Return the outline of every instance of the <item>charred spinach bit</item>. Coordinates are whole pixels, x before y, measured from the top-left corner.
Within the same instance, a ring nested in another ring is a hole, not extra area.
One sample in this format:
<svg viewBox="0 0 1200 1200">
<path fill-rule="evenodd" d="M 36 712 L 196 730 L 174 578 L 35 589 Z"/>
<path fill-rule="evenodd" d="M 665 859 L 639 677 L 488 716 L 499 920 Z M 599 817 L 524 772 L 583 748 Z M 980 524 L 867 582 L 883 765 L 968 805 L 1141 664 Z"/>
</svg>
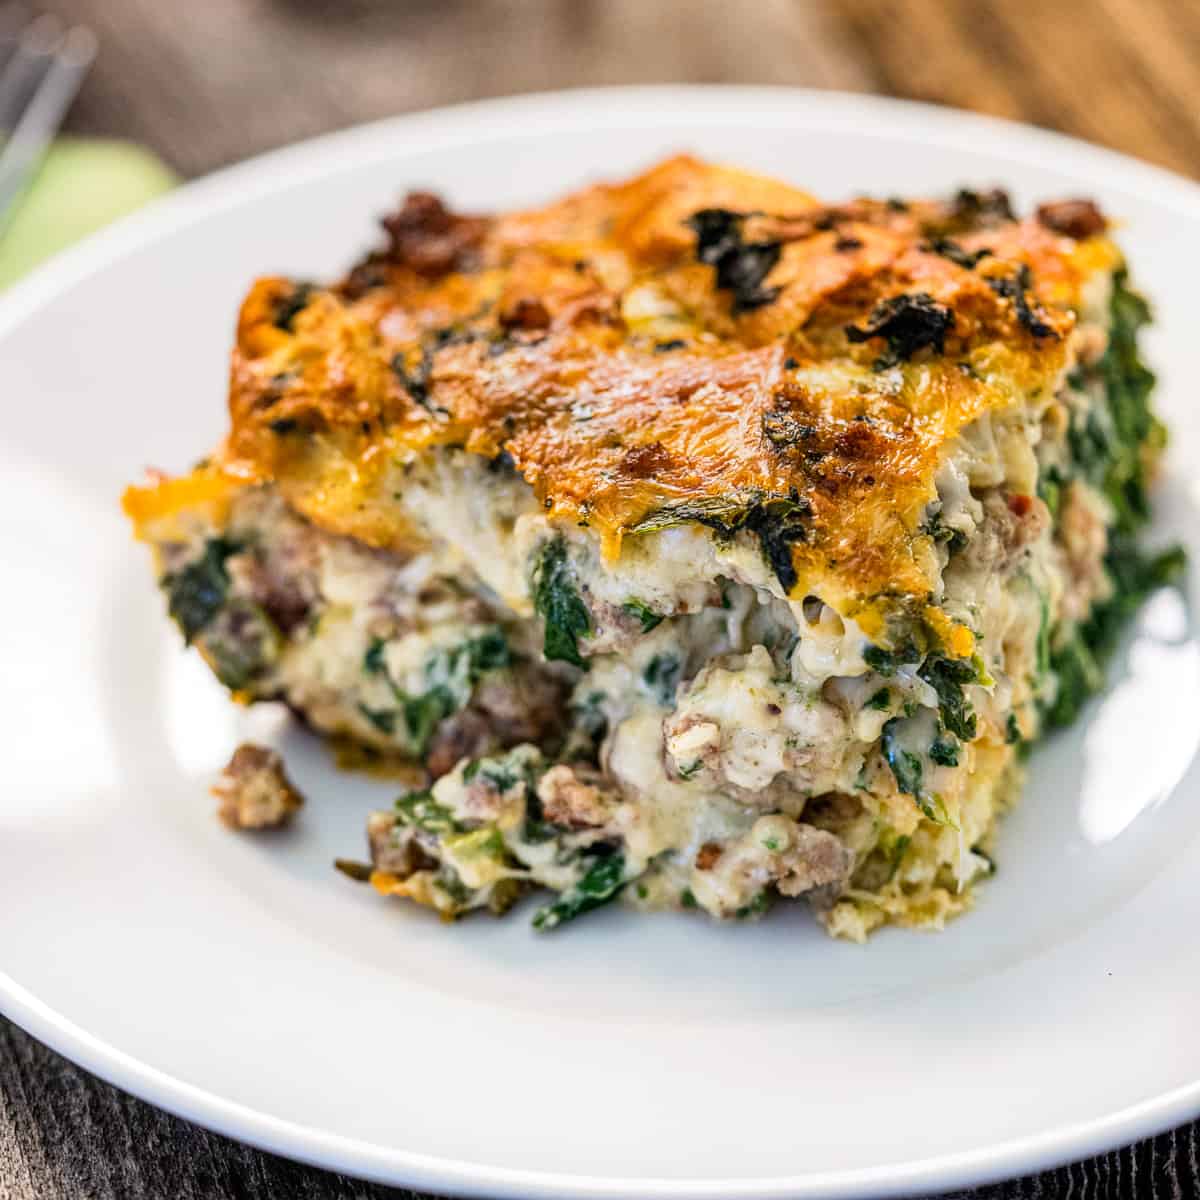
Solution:
<svg viewBox="0 0 1200 1200">
<path fill-rule="evenodd" d="M 891 700 L 890 690 L 885 686 L 874 693 L 866 703 L 866 707 L 878 711 L 885 711 L 890 708 Z"/>
<path fill-rule="evenodd" d="M 665 617 L 656 612 L 642 600 L 635 598 L 630 598 L 622 604 L 623 611 L 640 621 L 643 634 L 649 632 L 658 626 Z"/>
<path fill-rule="evenodd" d="M 746 904 L 735 910 L 735 918 L 741 920 L 759 916 L 768 911 L 771 905 L 771 897 L 767 891 L 763 890 L 758 893 Z"/>
<path fill-rule="evenodd" d="M 578 648 L 578 639 L 588 633 L 591 627 L 589 613 L 578 592 L 568 560 L 566 544 L 562 538 L 556 538 L 543 546 L 533 573 L 533 597 L 535 610 L 544 622 L 543 654 L 546 659 L 564 661 L 579 667 L 587 668 Z"/>
<path fill-rule="evenodd" d="M 391 369 L 411 399 L 432 414 L 448 416 L 448 410 L 432 402 L 430 385 L 433 372 L 434 358 L 436 351 L 446 346 L 476 340 L 478 336 L 474 331 L 449 326 L 434 330 L 423 337 L 417 362 L 412 370 L 408 370 L 405 353 L 397 353 L 391 360 Z"/>
<path fill-rule="evenodd" d="M 538 930 L 549 931 L 616 898 L 626 883 L 624 855 L 619 852 L 611 852 L 595 858 L 579 881 L 556 900 L 538 910 L 533 916 L 533 925 Z"/>
<path fill-rule="evenodd" d="M 913 665 L 921 661 L 921 653 L 913 641 L 907 640 L 895 649 L 890 651 L 870 643 L 862 652 L 863 661 L 873 670 L 886 678 L 894 675 L 901 667 Z"/>
<path fill-rule="evenodd" d="M 743 226 L 748 214 L 713 208 L 697 211 L 685 222 L 696 235 L 696 254 L 700 261 L 716 268 L 716 287 L 732 292 L 732 313 L 738 315 L 772 302 L 778 294 L 779 288 L 763 288 L 763 282 L 780 259 L 782 248 L 778 240 L 746 242 L 743 237 Z"/>
<path fill-rule="evenodd" d="M 686 347 L 687 343 L 683 338 L 674 338 L 656 342 L 653 348 L 655 354 L 672 352 Z"/>
<path fill-rule="evenodd" d="M 643 681 L 662 706 L 670 706 L 674 699 L 681 672 L 681 662 L 675 654 L 659 654 L 652 658 L 643 672 Z"/>
<path fill-rule="evenodd" d="M 1055 329 L 1039 317 L 1029 302 L 1028 293 L 1032 285 L 1032 279 L 1028 265 L 1022 264 L 1015 273 L 1009 276 L 989 276 L 986 281 L 995 293 L 1013 304 L 1019 322 L 1035 339 L 1050 338 L 1057 340 L 1059 336 Z"/>
<path fill-rule="evenodd" d="M 792 556 L 792 546 L 807 539 L 807 521 L 812 511 L 810 502 L 793 487 L 787 495 L 771 495 L 756 491 L 737 499 L 707 498 L 657 509 L 632 527 L 633 534 L 651 532 L 690 522 L 701 524 L 713 530 L 721 540 L 733 539 L 743 528 L 757 537 L 766 559 L 785 590 L 790 592 L 797 579 Z"/>
<path fill-rule="evenodd" d="M 879 302 L 874 308 L 863 326 L 845 326 L 846 336 L 851 343 L 863 343 L 875 337 L 883 337 L 887 343 L 887 351 L 874 361 L 875 369 L 882 370 L 909 359 L 922 348 L 931 347 L 938 353 L 944 353 L 946 335 L 953 329 L 955 320 L 953 312 L 933 299 L 927 292 L 901 294 Z"/>
<path fill-rule="evenodd" d="M 769 500 L 754 506 L 747 516 L 746 527 L 758 537 L 764 555 L 785 593 L 790 593 L 798 580 L 793 558 L 793 545 L 806 541 L 808 534 L 807 520 L 811 515 L 811 505 L 793 490 L 789 497 Z"/>
<path fill-rule="evenodd" d="M 943 727 L 965 741 L 972 741 L 976 735 L 977 722 L 973 708 L 964 696 L 963 686 L 978 681 L 978 666 L 970 659 L 952 659 L 939 653 L 929 654 L 917 674 L 933 687 L 938 696 L 940 721 Z"/>
<path fill-rule="evenodd" d="M 967 251 L 955 241 L 947 237 L 935 237 L 921 247 L 926 252 L 937 254 L 968 270 L 973 269 L 983 259 L 992 255 L 992 251 L 985 247 L 971 252 Z"/>
<path fill-rule="evenodd" d="M 1019 725 L 1015 713 L 1010 712 L 1007 717 L 1005 731 L 1005 740 L 1006 744 L 1015 744 L 1021 742 L 1022 739 Z"/>
<path fill-rule="evenodd" d="M 211 623 L 226 601 L 230 581 L 226 566 L 227 559 L 243 550 L 240 544 L 222 537 L 207 540 L 200 557 L 177 571 L 163 576 L 162 585 L 168 596 L 168 611 L 183 633 L 188 644 Z"/>
<path fill-rule="evenodd" d="M 434 835 L 443 835 L 463 832 L 463 827 L 454 817 L 451 811 L 435 799 L 429 790 L 408 793 L 398 798 L 395 803 L 395 810 L 402 823 Z"/>
<path fill-rule="evenodd" d="M 699 907 L 698 902 L 694 894 L 690 888 L 685 888 L 680 895 L 680 902 L 682 907 L 692 909 Z"/>
<path fill-rule="evenodd" d="M 404 353 L 398 353 L 391 359 L 391 369 L 412 401 L 431 413 L 435 411 L 429 399 L 429 382 L 432 371 L 433 355 L 431 348 L 425 345 L 422 350 L 416 367 L 410 372 L 407 367 Z M 438 412 L 445 413 L 445 409 L 437 409 Z"/>
<path fill-rule="evenodd" d="M 295 318 L 307 305 L 315 289 L 311 282 L 298 282 L 289 293 L 277 299 L 274 306 L 272 322 L 277 329 L 288 333 L 292 332 Z"/>
</svg>

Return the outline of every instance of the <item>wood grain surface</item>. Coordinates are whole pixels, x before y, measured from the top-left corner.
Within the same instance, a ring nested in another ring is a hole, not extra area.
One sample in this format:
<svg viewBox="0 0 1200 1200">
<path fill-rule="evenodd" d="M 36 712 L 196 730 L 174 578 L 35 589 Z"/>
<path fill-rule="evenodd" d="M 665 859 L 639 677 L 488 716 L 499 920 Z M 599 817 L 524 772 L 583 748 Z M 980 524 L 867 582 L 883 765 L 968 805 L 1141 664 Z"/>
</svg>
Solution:
<svg viewBox="0 0 1200 1200">
<path fill-rule="evenodd" d="M 610 0 L 44 0 L 63 16 L 88 22 L 101 37 L 102 53 L 69 120 L 73 131 L 139 140 L 189 176 L 294 140 L 385 115 L 489 96 L 573 86 L 674 81 L 770 83 L 879 92 L 955 105 L 1057 128 L 1194 175 L 1200 173 L 1200 3 L 1189 0 Z M 198 1129 L 103 1084 L 0 1019 L 0 1200 L 366 1200 L 410 1196 L 286 1162 Z M 1062 1197 L 1180 1197 L 1200 1195 L 1200 1126 L 1190 1126 L 1089 1161 L 970 1193 L 986 1200 Z"/>
</svg>

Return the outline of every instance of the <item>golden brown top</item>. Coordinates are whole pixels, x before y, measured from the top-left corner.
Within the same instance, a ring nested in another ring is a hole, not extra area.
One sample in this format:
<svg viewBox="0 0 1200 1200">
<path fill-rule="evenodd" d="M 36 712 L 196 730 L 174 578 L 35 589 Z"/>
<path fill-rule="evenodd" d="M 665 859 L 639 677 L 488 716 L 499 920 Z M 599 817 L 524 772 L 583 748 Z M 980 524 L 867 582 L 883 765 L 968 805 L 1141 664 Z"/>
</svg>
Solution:
<svg viewBox="0 0 1200 1200">
<path fill-rule="evenodd" d="M 975 417 L 1046 392 L 1061 374 L 1085 278 L 1120 261 L 1098 214 L 1046 207 L 1036 219 L 1014 221 L 1001 193 L 962 193 L 948 202 L 857 201 L 832 207 L 772 180 L 678 156 L 623 184 L 593 186 L 542 209 L 494 217 L 455 216 L 434 197 L 416 193 L 385 224 L 389 243 L 328 289 L 271 277 L 255 283 L 241 310 L 231 373 L 231 431 L 208 474 L 276 482 L 290 503 L 320 526 L 387 547 L 412 538 L 383 478 L 389 464 L 450 444 L 490 458 L 506 453 L 551 517 L 591 527 L 615 555 L 623 538 L 675 518 L 730 526 L 764 511 L 787 512 L 793 571 L 778 572 L 786 583 L 836 575 L 846 605 L 884 592 L 919 597 L 929 588 L 918 566 L 919 522 L 944 445 Z M 143 491 L 129 498 L 131 514 L 157 506 Z"/>
</svg>

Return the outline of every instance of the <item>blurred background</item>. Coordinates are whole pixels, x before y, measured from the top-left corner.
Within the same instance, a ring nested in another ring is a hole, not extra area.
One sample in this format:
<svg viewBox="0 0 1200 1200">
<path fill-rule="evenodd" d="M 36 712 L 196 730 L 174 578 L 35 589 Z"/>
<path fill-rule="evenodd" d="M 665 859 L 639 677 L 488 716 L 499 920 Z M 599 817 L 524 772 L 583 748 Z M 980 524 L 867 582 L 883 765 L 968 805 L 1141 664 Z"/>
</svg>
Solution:
<svg viewBox="0 0 1200 1200">
<path fill-rule="evenodd" d="M 1200 4 L 1193 0 L 685 0 L 40 0 L 67 20 L 85 22 L 100 36 L 100 53 L 67 123 L 70 132 L 132 139 L 150 149 L 183 176 L 193 176 L 282 143 L 381 116 L 490 96 L 566 87 L 654 82 L 724 82 L 781 84 L 875 92 L 960 106 L 1063 130 L 1194 175 L 1200 171 Z"/>
<path fill-rule="evenodd" d="M 71 96 L 82 77 L 82 87 L 37 176 L 11 152 L 0 152 L 0 289 L 64 246 L 183 180 L 303 138 L 386 116 L 482 98 L 571 87 L 678 82 L 775 84 L 878 93 L 967 108 L 1061 130 L 1194 175 L 1200 172 L 1200 0 L 0 0 L 0 147 L 13 124 L 15 93 L 3 74 L 19 36 L 74 47 L 87 69 L 58 66 Z M 59 124 L 43 120 L 44 141 Z"/>
</svg>

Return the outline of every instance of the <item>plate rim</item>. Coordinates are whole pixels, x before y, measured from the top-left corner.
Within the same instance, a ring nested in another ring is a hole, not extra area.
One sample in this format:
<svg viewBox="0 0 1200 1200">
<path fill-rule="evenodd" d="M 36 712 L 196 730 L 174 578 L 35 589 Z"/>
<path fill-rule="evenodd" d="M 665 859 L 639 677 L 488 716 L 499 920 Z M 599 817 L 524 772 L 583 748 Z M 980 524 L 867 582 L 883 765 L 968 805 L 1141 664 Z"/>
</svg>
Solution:
<svg viewBox="0 0 1200 1200">
<path fill-rule="evenodd" d="M 1095 180 L 1109 178 L 1125 191 L 1152 192 L 1153 198 L 1200 222 L 1200 185 L 1165 168 L 1073 137 L 1013 121 L 922 102 L 865 94 L 779 86 L 665 84 L 569 89 L 470 102 L 392 116 L 301 141 L 251 157 L 183 185 L 50 259 L 0 296 L 0 340 L 45 304 L 129 253 L 173 235 L 217 212 L 353 168 L 460 141 L 466 146 L 517 127 L 527 134 L 577 127 L 602 128 L 648 114 L 660 125 L 674 113 L 694 119 L 697 107 L 720 98 L 721 112 L 711 115 L 725 127 L 768 117 L 780 127 L 855 125 L 877 118 L 890 139 L 905 118 L 914 125 L 913 141 L 987 146 L 1031 162 L 1070 159 Z M 772 1177 L 713 1180 L 582 1175 L 494 1166 L 395 1149 L 272 1116 L 161 1071 L 92 1035 L 0 970 L 0 1013 L 63 1056 L 127 1093 L 214 1132 L 311 1165 L 382 1183 L 476 1196 L 541 1198 L 626 1196 L 739 1198 L 880 1196 L 975 1185 L 1052 1168 L 1159 1132 L 1200 1115 L 1200 1080 L 1142 1100 L 1101 1117 L 968 1151 L 888 1165 Z"/>
<path fill-rule="evenodd" d="M 593 1200 L 625 1200 L 633 1194 L 660 1200 L 777 1200 L 781 1197 L 841 1200 L 869 1197 L 896 1197 L 978 1186 L 1044 1171 L 1123 1147 L 1194 1118 L 1200 1111 L 1200 1080 L 1144 1100 L 1097 1119 L 957 1154 L 939 1155 L 902 1164 L 753 1179 L 738 1177 L 700 1181 L 649 1177 L 603 1177 L 485 1165 L 384 1147 L 274 1116 L 173 1077 L 98 1039 L 39 1000 L 0 970 L 0 1013 L 45 1045 L 111 1085 L 174 1116 L 231 1139 L 307 1165 L 380 1184 L 441 1194 L 512 1200 L 559 1200 L 578 1196 Z"/>
</svg>

